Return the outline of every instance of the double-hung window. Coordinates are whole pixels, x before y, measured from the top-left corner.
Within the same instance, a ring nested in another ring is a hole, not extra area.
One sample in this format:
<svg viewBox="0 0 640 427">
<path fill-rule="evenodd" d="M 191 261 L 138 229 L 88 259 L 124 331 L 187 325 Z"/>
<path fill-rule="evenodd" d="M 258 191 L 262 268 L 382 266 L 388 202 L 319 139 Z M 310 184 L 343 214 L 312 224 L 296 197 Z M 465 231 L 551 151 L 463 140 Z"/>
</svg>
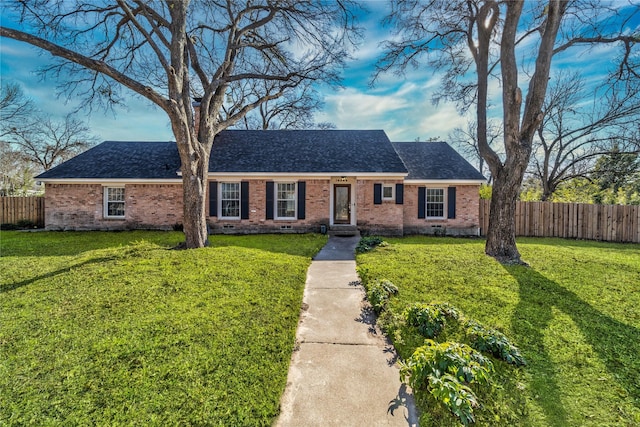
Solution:
<svg viewBox="0 0 640 427">
<path fill-rule="evenodd" d="M 276 219 L 296 219 L 296 183 L 277 183 L 276 188 Z"/>
<path fill-rule="evenodd" d="M 220 217 L 226 219 L 240 219 L 240 182 L 220 182 Z"/>
<path fill-rule="evenodd" d="M 125 187 L 104 187 L 104 218 L 125 218 Z"/>
<path fill-rule="evenodd" d="M 440 188 L 426 188 L 426 218 L 445 218 L 445 194 L 444 189 Z"/>
</svg>

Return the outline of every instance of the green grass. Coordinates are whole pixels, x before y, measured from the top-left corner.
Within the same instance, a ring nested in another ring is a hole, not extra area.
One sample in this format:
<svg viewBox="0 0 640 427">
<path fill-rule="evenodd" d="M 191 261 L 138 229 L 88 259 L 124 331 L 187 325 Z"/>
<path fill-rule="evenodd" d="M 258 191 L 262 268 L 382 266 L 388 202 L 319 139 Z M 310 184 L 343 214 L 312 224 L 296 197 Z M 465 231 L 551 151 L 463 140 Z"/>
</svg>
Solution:
<svg viewBox="0 0 640 427">
<path fill-rule="evenodd" d="M 564 426 L 637 426 L 640 422 L 640 245 L 574 241 L 558 239 L 519 239 L 518 246 L 524 259 L 531 267 L 503 266 L 484 254 L 484 240 L 468 239 L 415 237 L 400 239 L 387 239 L 389 245 L 358 256 L 357 261 L 365 280 L 390 279 L 399 289 L 399 294 L 391 299 L 390 313 L 399 313 L 409 304 L 417 302 L 448 302 L 459 308 L 464 314 L 504 333 L 522 352 L 529 364 L 521 369 L 496 361 L 497 370 L 491 392 L 481 398 L 486 406 L 477 412 L 479 425 Z M 402 358 L 407 358 L 421 342 L 417 337 L 392 336 Z M 451 425 L 452 418 L 436 413 L 421 400 L 423 419 L 433 425 Z"/>
<path fill-rule="evenodd" d="M 325 244 L 326 237 L 311 235 L 263 236 L 214 236 L 210 247 L 197 250 L 170 250 L 184 238 L 180 233 L 149 232 L 95 233 L 1 232 L 0 241 L 0 425 L 270 425 L 278 412 L 279 400 L 285 386 L 288 367 L 292 352 L 307 268 L 311 257 Z"/>
</svg>

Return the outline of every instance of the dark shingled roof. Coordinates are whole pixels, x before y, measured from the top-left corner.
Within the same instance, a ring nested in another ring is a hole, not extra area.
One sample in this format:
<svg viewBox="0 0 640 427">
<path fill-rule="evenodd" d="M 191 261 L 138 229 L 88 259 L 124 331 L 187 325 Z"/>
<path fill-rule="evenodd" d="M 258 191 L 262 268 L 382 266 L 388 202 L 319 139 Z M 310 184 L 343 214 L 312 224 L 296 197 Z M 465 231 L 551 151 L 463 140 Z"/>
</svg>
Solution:
<svg viewBox="0 0 640 427">
<path fill-rule="evenodd" d="M 287 173 L 392 173 L 406 174 L 407 170 L 395 151 L 384 131 L 380 130 L 231 130 L 222 132 L 217 136 L 213 146 L 209 169 L 210 172 Z"/>
<path fill-rule="evenodd" d="M 411 142 L 391 143 L 383 130 L 281 130 L 261 131 L 227 130 L 216 136 L 209 167 L 209 172 L 226 173 L 364 173 L 405 174 L 409 172 L 408 179 L 445 180 L 484 180 L 483 176 L 445 142 Z M 36 177 L 42 179 L 179 179 L 180 160 L 175 142 L 161 142 L 107 141 Z"/>
<path fill-rule="evenodd" d="M 393 146 L 404 162 L 409 172 L 407 180 L 487 180 L 477 170 L 450 146 L 445 142 L 394 142 Z"/>
<path fill-rule="evenodd" d="M 180 160 L 175 142 L 143 142 L 121 141 L 106 141 L 83 153 L 39 175 L 37 179 L 175 179 L 181 178 L 177 175 L 180 166 Z"/>
</svg>

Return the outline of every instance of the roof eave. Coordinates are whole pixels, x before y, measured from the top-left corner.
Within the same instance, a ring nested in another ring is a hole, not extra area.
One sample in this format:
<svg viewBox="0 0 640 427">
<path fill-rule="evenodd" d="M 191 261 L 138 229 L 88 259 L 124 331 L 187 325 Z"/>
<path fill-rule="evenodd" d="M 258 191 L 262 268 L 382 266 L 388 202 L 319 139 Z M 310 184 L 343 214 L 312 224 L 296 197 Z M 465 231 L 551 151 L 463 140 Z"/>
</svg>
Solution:
<svg viewBox="0 0 640 427">
<path fill-rule="evenodd" d="M 476 179 L 405 179 L 405 184 L 414 184 L 418 185 L 423 184 L 437 184 L 460 185 L 477 185 L 486 184 L 487 182 L 486 180 Z"/>
<path fill-rule="evenodd" d="M 208 172 L 209 177 L 233 176 L 242 177 L 288 177 L 292 176 L 319 177 L 333 177 L 337 176 L 352 177 L 393 177 L 404 178 L 408 176 L 408 173 L 404 172 Z"/>
<path fill-rule="evenodd" d="M 74 184 L 87 183 L 101 183 L 99 184 L 108 183 L 145 183 L 160 184 L 165 183 L 178 184 L 183 182 L 181 178 L 174 179 L 162 178 L 35 178 L 37 181 L 45 183 L 60 184 L 70 183 Z"/>
</svg>

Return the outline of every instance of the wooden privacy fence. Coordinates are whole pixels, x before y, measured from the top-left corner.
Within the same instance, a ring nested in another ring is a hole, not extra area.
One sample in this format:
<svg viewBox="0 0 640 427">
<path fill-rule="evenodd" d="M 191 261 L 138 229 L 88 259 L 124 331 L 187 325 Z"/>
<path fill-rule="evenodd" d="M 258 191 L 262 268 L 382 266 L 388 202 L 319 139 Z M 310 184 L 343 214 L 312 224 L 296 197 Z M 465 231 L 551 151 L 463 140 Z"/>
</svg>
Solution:
<svg viewBox="0 0 640 427">
<path fill-rule="evenodd" d="M 0 197 L 0 224 L 16 224 L 20 221 L 30 221 L 34 223 L 39 227 L 44 227 L 44 221 L 45 197 L 31 196 L 33 197 Z"/>
<path fill-rule="evenodd" d="M 516 211 L 516 236 L 556 237 L 619 242 L 640 242 L 640 206 L 606 205 L 581 204 L 575 203 L 532 202 L 517 202 Z M 480 219 L 481 233 L 485 236 L 489 222 L 490 200 L 480 200 Z"/>
</svg>

